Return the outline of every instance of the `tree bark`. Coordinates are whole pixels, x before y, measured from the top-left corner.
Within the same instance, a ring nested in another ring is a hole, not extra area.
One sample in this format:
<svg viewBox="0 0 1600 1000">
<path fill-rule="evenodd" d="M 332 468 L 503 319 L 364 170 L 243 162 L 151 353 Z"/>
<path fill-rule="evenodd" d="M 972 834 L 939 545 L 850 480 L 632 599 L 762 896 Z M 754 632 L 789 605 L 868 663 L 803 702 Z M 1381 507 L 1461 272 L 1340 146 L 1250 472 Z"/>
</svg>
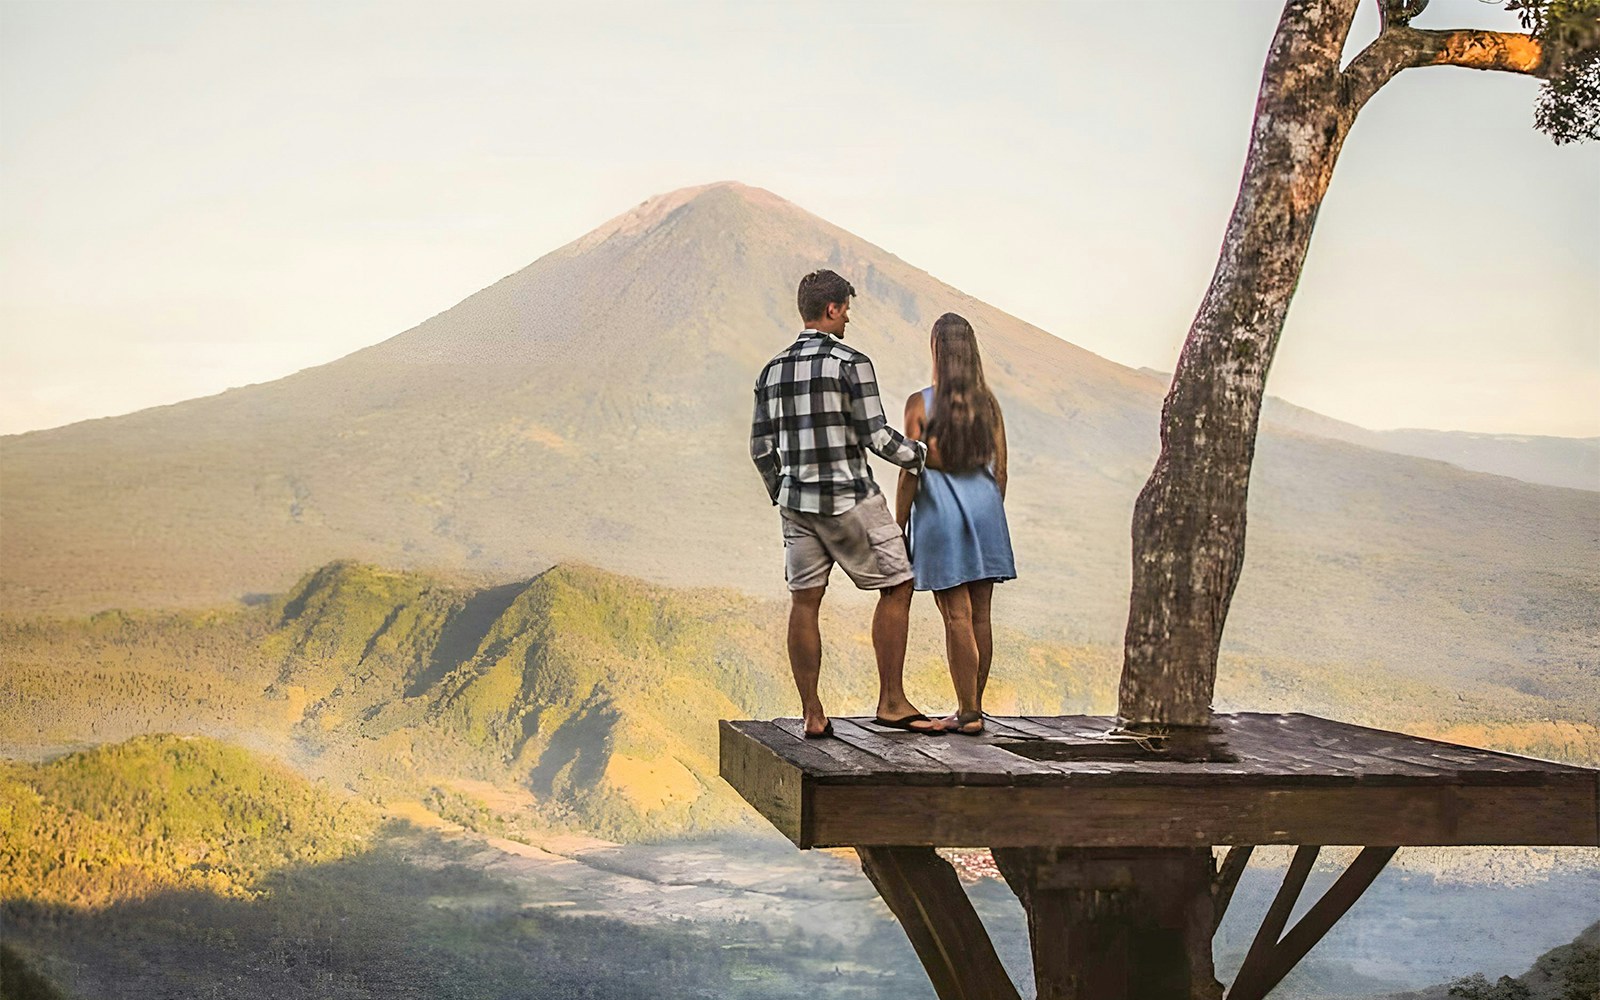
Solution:
<svg viewBox="0 0 1600 1000">
<path fill-rule="evenodd" d="M 1477 30 L 1421 30 L 1398 24 L 1387 28 L 1341 73 L 1340 57 L 1358 0 L 1288 0 L 1264 68 L 1244 174 L 1214 275 L 1186 340 L 1161 416 L 1161 455 L 1135 506 L 1133 521 L 1133 576 L 1118 713 L 1128 731 L 1164 730 L 1178 736 L 1208 727 L 1218 653 L 1227 611 L 1244 562 L 1248 484 L 1265 381 L 1338 154 L 1359 110 L 1384 84 L 1405 68 L 1446 65 L 1540 76 L 1548 70 L 1542 44 L 1531 35 Z"/>
<path fill-rule="evenodd" d="M 1349 124 L 1341 113 L 1340 55 L 1358 0 L 1288 0 L 1270 49 L 1261 84 L 1244 176 L 1213 277 L 1185 343 L 1161 416 L 1161 455 L 1136 504 L 1133 521 L 1134 566 L 1118 713 L 1127 729 L 1208 726 L 1222 626 L 1243 564 L 1248 483 L 1266 375 L 1306 256 L 1315 219 Z"/>
</svg>

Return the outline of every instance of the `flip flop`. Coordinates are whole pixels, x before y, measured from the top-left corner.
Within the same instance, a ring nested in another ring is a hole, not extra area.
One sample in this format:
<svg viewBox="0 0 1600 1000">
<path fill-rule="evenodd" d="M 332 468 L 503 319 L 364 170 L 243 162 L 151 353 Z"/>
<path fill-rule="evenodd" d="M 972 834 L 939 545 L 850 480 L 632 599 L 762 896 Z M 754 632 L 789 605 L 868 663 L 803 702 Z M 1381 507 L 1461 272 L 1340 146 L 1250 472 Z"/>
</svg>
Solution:
<svg viewBox="0 0 1600 1000">
<path fill-rule="evenodd" d="M 963 720 L 959 711 L 952 716 L 956 721 L 955 728 L 941 730 L 963 736 L 972 737 L 983 735 L 985 731 L 984 722 L 986 717 L 985 713 L 980 712 L 974 717 Z M 968 732 L 963 727 L 975 724 L 980 728 Z"/>
<path fill-rule="evenodd" d="M 906 731 L 924 735 L 936 735 L 943 731 L 936 728 L 919 728 L 912 724 L 918 722 L 934 722 L 922 713 L 914 713 L 896 720 L 885 719 L 880 716 L 874 718 L 873 723 L 881 727 Z"/>
<path fill-rule="evenodd" d="M 812 733 L 808 731 L 804 732 L 804 739 L 819 739 L 831 737 L 834 735 L 833 727 L 830 719 L 819 733 Z"/>
</svg>

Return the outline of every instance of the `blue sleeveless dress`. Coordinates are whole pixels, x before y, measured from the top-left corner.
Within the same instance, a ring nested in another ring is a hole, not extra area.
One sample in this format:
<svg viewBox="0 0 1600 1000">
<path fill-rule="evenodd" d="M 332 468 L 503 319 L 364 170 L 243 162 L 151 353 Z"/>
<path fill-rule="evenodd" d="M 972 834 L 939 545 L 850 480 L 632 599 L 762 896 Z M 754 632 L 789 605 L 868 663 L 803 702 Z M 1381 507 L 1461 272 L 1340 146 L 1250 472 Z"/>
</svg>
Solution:
<svg viewBox="0 0 1600 1000">
<path fill-rule="evenodd" d="M 956 475 L 925 468 L 912 506 L 909 539 L 915 590 L 945 590 L 969 582 L 1010 580 L 1016 577 L 1013 553 L 1002 498 L 991 466 Z M 934 404 L 933 387 L 922 389 L 925 414 L 931 418 Z"/>
</svg>

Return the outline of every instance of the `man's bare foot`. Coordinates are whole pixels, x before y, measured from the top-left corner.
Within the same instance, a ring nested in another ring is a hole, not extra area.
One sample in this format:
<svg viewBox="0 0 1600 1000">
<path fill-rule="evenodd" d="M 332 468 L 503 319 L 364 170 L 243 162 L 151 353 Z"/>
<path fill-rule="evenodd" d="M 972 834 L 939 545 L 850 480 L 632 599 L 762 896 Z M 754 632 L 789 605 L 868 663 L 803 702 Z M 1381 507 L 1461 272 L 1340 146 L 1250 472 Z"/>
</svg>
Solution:
<svg viewBox="0 0 1600 1000">
<path fill-rule="evenodd" d="M 815 738 L 832 734 L 831 721 L 823 710 L 819 707 L 814 710 L 805 710 L 804 715 L 804 730 L 807 737 Z"/>
</svg>

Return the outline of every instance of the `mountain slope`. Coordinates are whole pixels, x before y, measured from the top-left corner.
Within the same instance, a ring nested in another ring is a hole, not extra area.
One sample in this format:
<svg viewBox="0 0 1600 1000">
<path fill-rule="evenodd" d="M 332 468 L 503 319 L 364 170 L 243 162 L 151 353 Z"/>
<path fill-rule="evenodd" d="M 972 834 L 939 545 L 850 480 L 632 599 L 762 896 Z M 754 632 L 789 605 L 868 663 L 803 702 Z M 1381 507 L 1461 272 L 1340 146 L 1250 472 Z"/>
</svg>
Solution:
<svg viewBox="0 0 1600 1000">
<path fill-rule="evenodd" d="M 955 309 L 975 322 L 1012 437 L 1011 517 L 1023 577 L 1002 589 L 999 613 L 1036 632 L 1116 642 L 1126 615 L 1130 506 L 1155 456 L 1161 386 L 970 298 L 880 249 L 761 190 L 725 183 L 657 197 L 395 338 L 290 378 L 139 413 L 0 441 L 0 599 L 10 611 L 86 611 L 102 607 L 194 605 L 284 588 L 310 566 L 341 558 L 523 575 L 574 559 L 666 583 L 725 586 L 782 595 L 778 530 L 744 452 L 753 373 L 795 333 L 792 291 L 797 275 L 825 263 L 850 276 L 860 293 L 849 338 L 874 356 L 890 405 L 927 382 L 927 330 L 938 313 Z M 1595 661 L 1588 623 L 1600 615 L 1600 495 L 1509 481 L 1289 431 L 1262 435 L 1252 494 L 1250 555 L 1228 635 L 1230 651 L 1351 665 L 1374 661 L 1438 676 L 1491 674 L 1531 663 L 1565 676 Z"/>
<path fill-rule="evenodd" d="M 1511 477 L 1535 484 L 1600 491 L 1600 438 L 1576 438 L 1413 429 L 1372 430 L 1327 416 L 1270 395 L 1264 401 L 1261 423 L 1271 432 L 1289 432 L 1341 441 L 1366 448 L 1449 463 L 1465 470 Z M 1171 373 L 1141 367 L 1139 371 L 1160 383 L 1164 391 L 1170 383 Z"/>
</svg>

